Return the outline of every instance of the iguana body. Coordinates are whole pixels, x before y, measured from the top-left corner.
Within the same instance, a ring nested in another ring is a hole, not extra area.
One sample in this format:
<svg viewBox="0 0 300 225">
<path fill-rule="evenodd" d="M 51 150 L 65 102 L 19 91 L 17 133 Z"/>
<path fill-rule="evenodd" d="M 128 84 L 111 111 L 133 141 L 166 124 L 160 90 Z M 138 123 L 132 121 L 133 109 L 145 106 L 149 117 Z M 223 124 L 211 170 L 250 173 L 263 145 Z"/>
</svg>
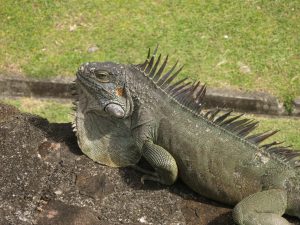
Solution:
<svg viewBox="0 0 300 225">
<path fill-rule="evenodd" d="M 142 155 L 153 167 L 156 172 L 147 172 L 141 180 L 153 180 L 169 185 L 175 182 L 178 176 L 192 189 L 202 195 L 220 202 L 235 205 L 234 216 L 236 223 L 245 225 L 272 224 L 284 225 L 289 224 L 285 219 L 281 217 L 284 213 L 295 216 L 300 217 L 300 171 L 299 154 L 274 142 L 268 145 L 258 146 L 261 142 L 276 132 L 268 132 L 256 135 L 248 135 L 256 127 L 257 123 L 246 119 L 242 119 L 238 116 L 232 117 L 229 112 L 217 117 L 219 110 L 209 112 L 205 115 L 201 112 L 203 99 L 205 92 L 205 86 L 200 87 L 199 82 L 194 84 L 186 83 L 185 79 L 178 82 L 172 82 L 181 69 L 174 73 L 175 65 L 167 74 L 162 75 L 167 59 L 159 66 L 161 56 L 155 61 L 156 49 L 152 57 L 148 57 L 144 64 L 136 65 L 124 65 L 113 63 L 87 63 L 80 67 L 77 74 L 77 81 L 79 92 L 79 99 L 77 106 L 76 126 L 79 145 L 84 153 L 99 163 L 112 166 L 124 166 L 136 164 Z"/>
</svg>

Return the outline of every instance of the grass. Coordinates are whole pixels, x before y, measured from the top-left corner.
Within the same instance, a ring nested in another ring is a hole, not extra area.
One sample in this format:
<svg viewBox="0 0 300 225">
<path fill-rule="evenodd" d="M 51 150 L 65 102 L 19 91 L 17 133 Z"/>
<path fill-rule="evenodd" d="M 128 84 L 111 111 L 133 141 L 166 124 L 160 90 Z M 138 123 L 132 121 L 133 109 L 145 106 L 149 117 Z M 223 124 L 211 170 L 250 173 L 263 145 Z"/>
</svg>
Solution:
<svg viewBox="0 0 300 225">
<path fill-rule="evenodd" d="M 38 115 L 44 118 L 47 118 L 49 122 L 62 123 L 71 122 L 73 119 L 72 112 L 74 111 L 71 109 L 72 105 L 71 103 L 62 103 L 52 100 L 45 100 L 29 98 L 22 98 L 14 99 L 2 98 L 4 99 L 0 99 L 0 103 L 1 102 L 12 105 L 18 108 L 20 111 Z"/>
<path fill-rule="evenodd" d="M 20 109 L 21 111 L 36 114 L 48 119 L 51 122 L 63 123 L 64 122 L 70 122 L 73 120 L 72 113 L 72 103 L 60 103 L 52 100 L 40 100 L 29 98 L 19 98 L 17 99 L 2 99 L 2 102 L 13 105 Z M 262 132 L 268 130 L 276 130 L 278 129 L 282 131 L 267 140 L 268 142 L 273 140 L 280 141 L 284 141 L 288 144 L 293 144 L 295 149 L 300 149 L 300 141 L 299 137 L 300 131 L 300 119 L 286 118 L 267 118 L 255 115 L 249 115 L 245 117 L 256 119 L 261 122 L 256 132 Z"/>
<path fill-rule="evenodd" d="M 242 1 L 217 0 L 209 1 L 130 1 L 70 0 L 66 1 L 48 0 L 21 0 L 17 1 L 2 1 L 0 9 L 0 73 L 5 74 L 19 73 L 31 77 L 42 78 L 56 76 L 72 76 L 80 64 L 87 61 L 115 61 L 125 63 L 138 63 L 143 61 L 148 47 L 154 47 L 158 42 L 161 47 L 160 51 L 165 54 L 169 53 L 173 62 L 178 58 L 185 68 L 181 76 L 189 76 L 193 79 L 199 79 L 211 86 L 241 88 L 248 90 L 261 90 L 272 93 L 284 101 L 288 109 L 293 98 L 300 95 L 300 5 L 298 0 L 256 1 L 252 0 Z M 88 49 L 95 45 L 99 50 L 89 53 Z"/>
<path fill-rule="evenodd" d="M 270 138 L 265 142 L 270 143 L 270 141 L 284 141 L 286 145 L 293 145 L 295 149 L 300 150 L 300 141 L 299 137 L 300 131 L 300 121 L 299 119 L 291 118 L 269 118 L 258 116 L 252 115 L 246 116 L 246 117 L 251 118 L 251 117 L 261 122 L 256 132 L 262 132 L 270 130 L 280 130 L 277 134 Z"/>
</svg>

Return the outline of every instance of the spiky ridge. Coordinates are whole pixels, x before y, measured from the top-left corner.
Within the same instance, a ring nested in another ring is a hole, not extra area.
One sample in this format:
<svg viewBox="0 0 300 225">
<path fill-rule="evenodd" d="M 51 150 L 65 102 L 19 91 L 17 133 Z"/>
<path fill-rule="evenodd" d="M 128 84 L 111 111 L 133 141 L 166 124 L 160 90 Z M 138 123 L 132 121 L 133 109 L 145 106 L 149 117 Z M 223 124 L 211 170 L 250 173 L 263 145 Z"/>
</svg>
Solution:
<svg viewBox="0 0 300 225">
<path fill-rule="evenodd" d="M 196 115 L 203 117 L 214 124 L 225 129 L 226 130 L 251 143 L 256 145 L 261 148 L 266 152 L 270 154 L 276 154 L 278 158 L 285 162 L 288 162 L 291 166 L 300 168 L 300 152 L 296 152 L 289 146 L 281 146 L 282 142 L 274 142 L 259 146 L 265 140 L 278 132 L 278 130 L 265 132 L 257 134 L 249 135 L 257 127 L 259 122 L 254 120 L 242 118 L 243 114 L 231 116 L 232 110 L 219 115 L 221 111 L 220 109 L 215 109 L 204 113 L 203 110 L 204 99 L 206 90 L 206 84 L 200 86 L 200 82 L 189 82 L 187 78 L 182 79 L 176 82 L 173 82 L 183 67 L 181 67 L 175 71 L 178 61 L 175 64 L 171 69 L 164 74 L 163 73 L 168 61 L 168 56 L 166 56 L 162 64 L 159 66 L 161 59 L 161 53 L 158 57 L 156 61 L 155 60 L 158 47 L 157 45 L 151 57 L 150 56 L 151 52 L 149 48 L 147 58 L 143 64 L 136 65 L 136 68 L 142 72 L 147 77 L 159 88 L 165 92 L 179 104 L 187 109 Z"/>
<path fill-rule="evenodd" d="M 174 71 L 178 63 L 178 60 L 173 67 L 163 75 L 162 75 L 166 65 L 168 61 L 168 55 L 162 64 L 158 70 L 158 68 L 161 58 L 160 54 L 154 65 L 155 57 L 157 52 L 158 46 L 154 51 L 154 52 L 150 59 L 150 49 L 149 49 L 147 58 L 143 64 L 137 65 L 138 68 L 161 89 L 165 91 L 170 96 L 176 100 L 177 102 L 193 111 L 193 112 L 197 114 L 201 112 L 203 107 L 203 100 L 206 91 L 206 87 L 205 83 L 201 88 L 200 86 L 200 82 L 185 82 L 187 78 L 180 80 L 177 82 L 173 83 L 173 81 L 182 69 L 184 67 L 180 67 L 177 71 Z"/>
</svg>

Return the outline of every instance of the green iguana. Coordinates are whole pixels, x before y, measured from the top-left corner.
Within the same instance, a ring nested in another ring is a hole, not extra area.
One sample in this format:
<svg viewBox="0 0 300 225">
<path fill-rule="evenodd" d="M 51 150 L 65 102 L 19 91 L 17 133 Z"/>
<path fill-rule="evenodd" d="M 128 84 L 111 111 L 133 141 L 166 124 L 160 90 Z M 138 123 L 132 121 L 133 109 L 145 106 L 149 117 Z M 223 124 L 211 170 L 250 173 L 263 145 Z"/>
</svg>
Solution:
<svg viewBox="0 0 300 225">
<path fill-rule="evenodd" d="M 157 47 L 151 57 L 149 49 L 147 60 L 142 64 L 134 65 L 127 65 L 108 62 L 97 62 L 85 63 L 78 69 L 76 82 L 78 95 L 76 111 L 76 119 L 74 124 L 79 145 L 82 151 L 93 160 L 103 164 L 116 167 L 135 165 L 143 156 L 155 170 L 153 172 L 140 169 L 146 173 L 142 177 L 142 181 L 150 180 L 169 185 L 173 184 L 178 177 L 196 192 L 211 199 L 235 206 L 233 212 L 234 221 L 241 225 L 287 225 L 290 223 L 281 216 L 287 214 L 300 218 L 300 153 L 292 150 L 289 146 L 285 147 L 278 142 L 264 144 L 260 143 L 278 131 L 273 131 L 257 134 L 250 134 L 256 127 L 258 123 L 252 120 L 242 118 L 241 115 L 231 115 L 232 111 L 221 113 L 219 109 L 205 113 L 202 109 L 206 87 L 198 82 L 192 83 L 184 79 L 177 81 L 176 77 L 183 67 L 176 70 L 177 62 L 166 74 L 164 72 L 168 59 L 168 55 L 161 63 L 161 55 L 156 59 Z"/>
</svg>

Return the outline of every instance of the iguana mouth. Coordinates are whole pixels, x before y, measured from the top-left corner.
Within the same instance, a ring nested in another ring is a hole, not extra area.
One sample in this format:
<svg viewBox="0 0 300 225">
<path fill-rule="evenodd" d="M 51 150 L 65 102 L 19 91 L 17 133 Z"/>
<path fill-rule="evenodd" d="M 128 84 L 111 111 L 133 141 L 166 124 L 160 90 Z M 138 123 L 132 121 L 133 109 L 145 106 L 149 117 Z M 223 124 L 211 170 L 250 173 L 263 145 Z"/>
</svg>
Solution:
<svg viewBox="0 0 300 225">
<path fill-rule="evenodd" d="M 110 103 L 106 105 L 104 109 L 105 111 L 106 112 L 112 116 L 117 118 L 121 118 L 120 119 L 125 117 L 125 112 L 123 108 L 119 104 L 115 103 Z"/>
</svg>

